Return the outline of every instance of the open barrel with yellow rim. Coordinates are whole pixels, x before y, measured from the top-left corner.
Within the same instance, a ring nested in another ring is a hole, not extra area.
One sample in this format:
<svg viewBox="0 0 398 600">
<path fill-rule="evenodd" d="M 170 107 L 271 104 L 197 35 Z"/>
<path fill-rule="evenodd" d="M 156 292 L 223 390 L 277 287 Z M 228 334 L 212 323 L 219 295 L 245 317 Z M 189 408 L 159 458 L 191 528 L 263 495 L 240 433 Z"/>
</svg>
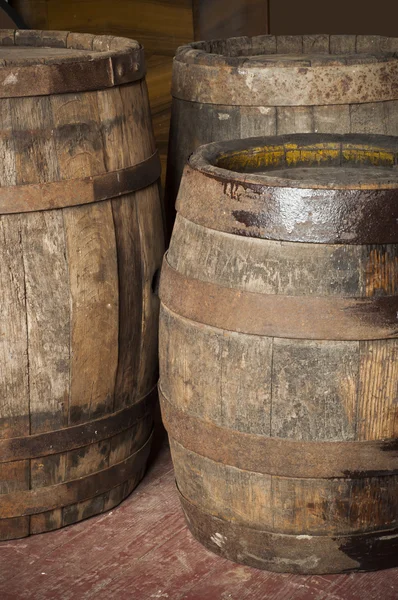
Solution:
<svg viewBox="0 0 398 600">
<path fill-rule="evenodd" d="M 169 435 L 180 498 L 191 531 L 206 547 L 232 560 L 260 568 L 299 573 L 332 573 L 393 567 L 398 565 L 398 415 L 396 402 L 398 385 L 398 141 L 393 137 L 353 135 L 349 136 L 315 134 L 257 138 L 210 144 L 194 153 L 185 169 L 177 203 L 178 212 L 170 248 L 164 260 L 160 287 L 161 305 L 160 344 L 160 391 L 163 419 Z"/>
</svg>

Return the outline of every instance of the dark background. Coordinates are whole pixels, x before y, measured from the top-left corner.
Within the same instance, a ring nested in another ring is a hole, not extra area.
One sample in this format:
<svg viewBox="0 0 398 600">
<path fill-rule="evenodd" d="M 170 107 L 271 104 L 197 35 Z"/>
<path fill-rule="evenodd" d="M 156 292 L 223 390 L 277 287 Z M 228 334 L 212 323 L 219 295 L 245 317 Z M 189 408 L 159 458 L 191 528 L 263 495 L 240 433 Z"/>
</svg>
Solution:
<svg viewBox="0 0 398 600">
<path fill-rule="evenodd" d="M 285 34 L 327 33 L 334 34 L 341 33 L 380 34 L 398 36 L 398 0 L 378 0 L 373 2 L 357 0 L 269 0 L 269 29 L 271 33 Z"/>
</svg>

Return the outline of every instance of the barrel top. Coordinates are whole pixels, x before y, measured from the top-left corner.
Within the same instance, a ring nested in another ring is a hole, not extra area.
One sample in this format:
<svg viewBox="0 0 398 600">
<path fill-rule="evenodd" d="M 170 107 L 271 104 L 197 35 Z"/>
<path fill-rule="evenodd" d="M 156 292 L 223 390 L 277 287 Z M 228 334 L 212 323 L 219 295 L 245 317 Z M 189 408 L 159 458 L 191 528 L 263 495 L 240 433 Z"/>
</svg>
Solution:
<svg viewBox="0 0 398 600">
<path fill-rule="evenodd" d="M 173 96 L 180 99 L 211 104 L 262 106 L 300 106 L 363 103 L 398 99 L 398 38 L 369 35 L 334 35 L 321 34 L 302 36 L 277 36 L 267 35 L 252 37 L 240 37 L 202 42 L 195 42 L 179 48 L 174 62 L 173 85 Z"/>
<path fill-rule="evenodd" d="M 143 48 L 137 41 L 119 37 L 74 33 L 62 31 L 10 30 L 0 30 L 0 97 L 17 97 L 43 95 L 86 91 L 111 87 L 143 78 L 145 74 L 145 66 Z"/>
<path fill-rule="evenodd" d="M 176 205 L 179 215 L 201 226 L 238 235 L 283 241 L 335 244 L 377 244 L 398 243 L 398 139 L 394 137 L 358 134 L 345 135 L 325 134 L 293 134 L 282 136 L 255 138 L 209 144 L 201 147 L 190 158 L 182 179 Z"/>
<path fill-rule="evenodd" d="M 290 135 L 263 137 L 209 144 L 201 147 L 191 156 L 189 163 L 191 167 L 207 175 L 220 178 L 227 183 L 252 184 L 260 186 L 320 189 L 358 189 L 363 190 L 398 189 L 398 138 L 391 136 L 356 134 L 347 135 L 331 134 L 292 134 Z"/>
<path fill-rule="evenodd" d="M 205 41 L 194 42 L 178 48 L 176 56 L 178 61 L 216 67 L 220 66 L 269 67 L 310 66 L 374 63 L 394 59 L 398 50 L 398 38 L 372 35 L 338 35 L 319 34 L 306 36 L 298 35 L 264 35 L 252 37 L 245 36 Z"/>
</svg>

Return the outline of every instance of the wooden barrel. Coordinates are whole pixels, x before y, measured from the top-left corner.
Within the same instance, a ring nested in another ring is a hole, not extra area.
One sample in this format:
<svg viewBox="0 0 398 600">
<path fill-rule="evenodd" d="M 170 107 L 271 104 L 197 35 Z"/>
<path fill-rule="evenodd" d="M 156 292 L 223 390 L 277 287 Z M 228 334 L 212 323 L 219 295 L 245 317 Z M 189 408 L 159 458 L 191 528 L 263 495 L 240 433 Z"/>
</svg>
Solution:
<svg viewBox="0 0 398 600">
<path fill-rule="evenodd" d="M 142 46 L 132 40 L 62 32 L 0 31 L 0 307 L 0 540 L 56 529 L 116 506 L 137 484 L 143 476 L 151 440 L 154 387 L 157 380 L 157 325 L 159 302 L 152 289 L 154 273 L 159 269 L 164 248 L 163 228 L 158 189 L 159 163 L 151 128 Z"/>
<path fill-rule="evenodd" d="M 169 434 L 179 493 L 190 530 L 206 547 L 232 560 L 260 568 L 301 573 L 331 573 L 392 567 L 398 565 L 398 244 L 398 138 L 384 136 L 350 136 L 313 134 L 258 138 L 205 145 L 192 155 L 183 177 L 177 204 L 178 212 L 170 247 L 164 261 L 160 286 L 160 391 L 163 419 Z"/>
<path fill-rule="evenodd" d="M 215 141 L 247 138 L 252 136 L 318 132 L 329 133 L 366 133 L 398 135 L 398 61 L 394 53 L 398 51 L 398 38 L 364 35 L 337 35 L 275 36 L 267 35 L 250 38 L 242 37 L 195 43 L 180 47 L 174 60 L 172 93 L 173 99 L 167 175 L 166 196 L 167 215 L 170 229 L 175 217 L 174 206 L 184 165 L 189 155 L 200 145 Z"/>
</svg>

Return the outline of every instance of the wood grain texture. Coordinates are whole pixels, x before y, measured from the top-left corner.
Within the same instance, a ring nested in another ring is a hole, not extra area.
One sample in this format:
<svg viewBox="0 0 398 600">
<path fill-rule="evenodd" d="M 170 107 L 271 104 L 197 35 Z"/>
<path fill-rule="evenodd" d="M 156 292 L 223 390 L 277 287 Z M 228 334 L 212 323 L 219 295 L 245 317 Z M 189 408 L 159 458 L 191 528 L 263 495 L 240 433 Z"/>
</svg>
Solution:
<svg viewBox="0 0 398 600">
<path fill-rule="evenodd" d="M 260 135 L 277 135 L 277 109 L 273 107 L 255 107 L 247 106 L 239 108 L 234 106 L 209 104 L 198 102 L 189 102 L 175 98 L 172 105 L 172 127 L 169 144 L 167 167 L 166 216 L 169 231 L 171 232 L 174 216 L 173 210 L 185 164 L 190 153 L 201 144 L 238 138 L 247 138 Z M 168 197 L 173 204 L 173 208 L 168 206 Z"/>
<path fill-rule="evenodd" d="M 71 403 L 69 411 L 70 424 L 81 422 L 93 415 L 99 415 L 112 411 L 115 375 L 117 364 L 118 300 L 117 293 L 117 269 L 112 211 L 110 202 L 99 205 L 83 207 L 79 210 L 65 209 L 63 214 L 68 255 L 72 308 L 71 336 L 72 344 L 76 349 L 72 357 L 71 374 Z M 100 144 L 99 113 L 96 92 L 80 95 L 53 96 L 52 101 L 55 122 L 58 133 L 57 146 L 61 176 L 65 178 L 85 177 L 105 171 L 104 152 Z M 95 359 L 92 355 L 92 347 L 97 347 Z M 62 131 L 66 131 L 70 134 L 65 136 Z"/>
<path fill-rule="evenodd" d="M 277 134 L 280 135 L 292 133 L 309 133 L 314 131 L 313 114 L 312 107 L 278 107 L 277 112 Z"/>
<path fill-rule="evenodd" d="M 334 106 L 316 106 L 313 110 L 313 117 L 314 131 L 320 131 L 326 133 L 346 133 L 351 131 L 350 108 L 348 105 L 336 105 Z"/>
<path fill-rule="evenodd" d="M 142 303 L 134 301 L 137 291 L 142 295 L 142 273 L 141 250 L 137 216 L 136 199 L 128 196 L 113 204 L 113 216 L 114 220 L 119 270 L 119 277 L 124 279 L 119 289 L 119 319 L 126 322 L 126 326 L 121 329 L 119 335 L 119 360 L 115 386 L 115 410 L 129 404 L 137 398 L 139 368 L 141 339 Z"/>
<path fill-rule="evenodd" d="M 140 371 L 146 347 L 150 345 L 149 339 L 142 346 L 142 318 L 153 318 L 144 311 L 143 302 L 137 302 L 137 295 L 141 298 L 146 289 L 144 275 L 144 264 L 142 254 L 142 238 L 138 216 L 138 207 L 141 206 L 140 197 L 146 198 L 145 190 L 112 201 L 112 211 L 116 242 L 119 289 L 119 353 L 114 395 L 114 409 L 118 410 L 139 400 L 154 380 L 149 378 L 145 383 L 148 387 L 140 386 Z M 154 140 L 150 127 L 146 126 L 150 119 L 148 112 L 149 107 L 145 84 L 132 89 L 115 89 L 112 94 L 98 92 L 99 113 L 104 125 L 102 132 L 105 163 L 108 170 L 116 170 L 132 163 L 142 161 L 146 156 L 154 151 Z M 138 449 L 145 441 L 146 427 L 150 427 L 150 421 L 143 420 L 132 430 L 112 437 L 109 458 L 109 464 L 114 464 L 128 457 L 129 453 Z M 157 205 L 148 207 L 148 211 L 160 209 Z M 156 358 L 151 355 L 149 359 L 156 363 Z M 124 493 L 122 488 L 114 496 Z M 162 235 L 158 243 L 162 244 Z"/>
<path fill-rule="evenodd" d="M 273 345 L 272 382 L 272 409 L 271 436 L 293 438 L 297 440 L 354 440 L 356 435 L 356 419 L 357 385 L 359 342 L 311 342 L 296 340 L 275 339 Z"/>
<path fill-rule="evenodd" d="M 68 268 L 65 252 L 65 242 L 62 213 L 39 213 L 20 217 L 25 276 L 28 334 L 28 353 L 29 361 L 31 434 L 65 427 L 68 423 L 69 393 L 70 373 L 69 369 L 70 349 L 70 326 L 68 276 Z M 44 288 L 43 279 L 48 283 Z"/>
<path fill-rule="evenodd" d="M 92 417 L 97 417 L 113 410 L 113 398 L 117 364 L 118 306 L 117 268 L 112 211 L 109 202 L 98 206 L 82 207 L 77 213 L 71 209 L 66 209 L 64 214 L 70 273 L 72 310 L 71 334 L 72 344 L 75 349 L 72 359 L 71 370 L 71 400 L 69 418 L 71 424 L 82 422 Z M 92 355 L 92 347 L 96 348 L 95 356 Z"/>
<path fill-rule="evenodd" d="M 131 492 L 143 476 L 150 445 L 153 419 L 154 386 L 157 378 L 156 342 L 159 301 L 152 291 L 152 276 L 159 267 L 164 249 L 163 222 L 157 183 L 116 200 L 110 193 L 105 201 L 84 205 L 73 202 L 65 208 L 46 210 L 45 204 L 30 212 L 0 217 L 1 297 L 5 322 L 1 325 L 0 362 L 4 374 L 0 412 L 0 436 L 6 446 L 0 465 L 0 504 L 11 507 L 12 517 L 0 520 L 1 536 L 5 539 L 53 530 L 111 508 Z M 144 163 L 155 151 L 145 82 L 138 81 L 108 90 L 0 100 L 6 111 L 2 118 L 0 183 L 2 188 L 29 184 L 66 183 L 85 177 L 102 176 Z M 73 45 L 95 44 L 100 48 L 118 41 L 74 35 Z M 46 443 L 60 429 L 63 442 Z M 45 36 L 41 35 L 31 40 L 39 50 Z M 31 47 L 19 44 L 20 59 Z M 12 447 L 21 459 L 13 461 Z M 41 52 L 51 55 L 51 48 Z M 154 323 L 142 323 L 143 318 Z"/>
<path fill-rule="evenodd" d="M 391 340 L 360 342 L 360 391 L 358 403 L 358 439 L 365 440 L 389 438 L 398 438 L 398 415 L 396 402 L 397 394 L 397 343 Z"/>
<path fill-rule="evenodd" d="M 19 222 L 19 218 L 16 214 L 11 219 L 2 217 L 0 221 L 1 234 L 0 287 L 1 302 L 3 318 L 1 322 L 0 351 L 1 371 L 2 375 L 0 388 L 1 392 L 0 419 L 3 438 L 29 435 L 30 431 L 29 402 L 28 347 L 26 312 L 26 297 L 24 271 Z"/>
<path fill-rule="evenodd" d="M 0 394 L 0 426 L 3 437 L 26 436 L 30 434 L 30 397 L 28 363 L 28 330 L 26 312 L 26 294 L 20 225 L 17 214 L 11 220 L 4 218 L 0 219 L 1 242 L 0 247 L 0 293 L 2 312 L 0 343 L 0 369 L 1 373 Z M 28 489 L 30 484 L 29 461 L 18 461 L 0 466 L 0 493 L 8 493 L 16 489 Z M 29 517 L 14 518 L 10 527 L 0 524 L 0 533 L 3 539 L 11 539 L 16 535 L 26 536 L 29 532 Z"/>
<path fill-rule="evenodd" d="M 171 101 L 170 87 L 172 59 L 178 47 L 195 39 L 207 39 L 241 35 L 253 35 L 266 33 L 268 25 L 267 14 L 267 2 L 256 0 L 247 0 L 236 3 L 232 11 L 223 0 L 218 2 L 198 1 L 192 6 L 192 0 L 173 0 L 172 2 L 163 0 L 135 0 L 131 2 L 120 0 L 114 3 L 110 13 L 108 3 L 104 0 L 97 2 L 90 0 L 83 3 L 76 0 L 72 5 L 64 0 L 14 0 L 14 5 L 25 20 L 28 27 L 41 29 L 78 31 L 105 34 L 120 35 L 135 38 L 144 45 L 148 67 L 148 83 L 151 109 L 156 140 L 160 153 L 163 169 L 163 180 L 165 176 Z M 230 18 L 224 18 L 226 8 Z"/>
<path fill-rule="evenodd" d="M 360 296 L 367 297 L 371 296 L 368 290 L 372 285 L 378 295 L 388 295 L 395 292 L 394 286 L 398 276 L 394 245 L 379 246 L 377 251 L 371 247 L 300 243 L 271 240 L 262 240 L 229 234 L 198 225 L 178 214 L 171 244 L 168 251 L 168 261 L 187 277 L 195 277 L 203 281 L 218 281 L 221 285 L 249 292 L 292 296 L 308 294 L 308 289 L 315 296 Z"/>
<path fill-rule="evenodd" d="M 385 115 L 385 108 L 384 103 L 367 103 L 350 107 L 350 113 L 351 133 L 358 133 L 383 134 L 385 135 L 390 133 L 387 119 Z"/>
<path fill-rule="evenodd" d="M 181 398 L 181 406 L 187 412 L 226 427 L 239 431 L 269 435 L 271 418 L 271 380 L 272 340 L 258 336 L 240 335 L 211 328 L 181 318 L 162 307 L 160 340 L 161 374 L 161 384 L 163 392 L 168 399 Z M 189 343 L 190 336 L 194 336 L 196 341 L 195 346 L 191 347 Z"/>
<path fill-rule="evenodd" d="M 177 316 L 166 309 L 162 309 L 160 341 L 161 371 L 161 385 L 164 395 L 188 413 L 238 431 L 299 440 L 340 441 L 356 439 L 359 350 L 359 342 L 312 342 L 277 339 L 233 333 L 202 325 Z"/>
</svg>

